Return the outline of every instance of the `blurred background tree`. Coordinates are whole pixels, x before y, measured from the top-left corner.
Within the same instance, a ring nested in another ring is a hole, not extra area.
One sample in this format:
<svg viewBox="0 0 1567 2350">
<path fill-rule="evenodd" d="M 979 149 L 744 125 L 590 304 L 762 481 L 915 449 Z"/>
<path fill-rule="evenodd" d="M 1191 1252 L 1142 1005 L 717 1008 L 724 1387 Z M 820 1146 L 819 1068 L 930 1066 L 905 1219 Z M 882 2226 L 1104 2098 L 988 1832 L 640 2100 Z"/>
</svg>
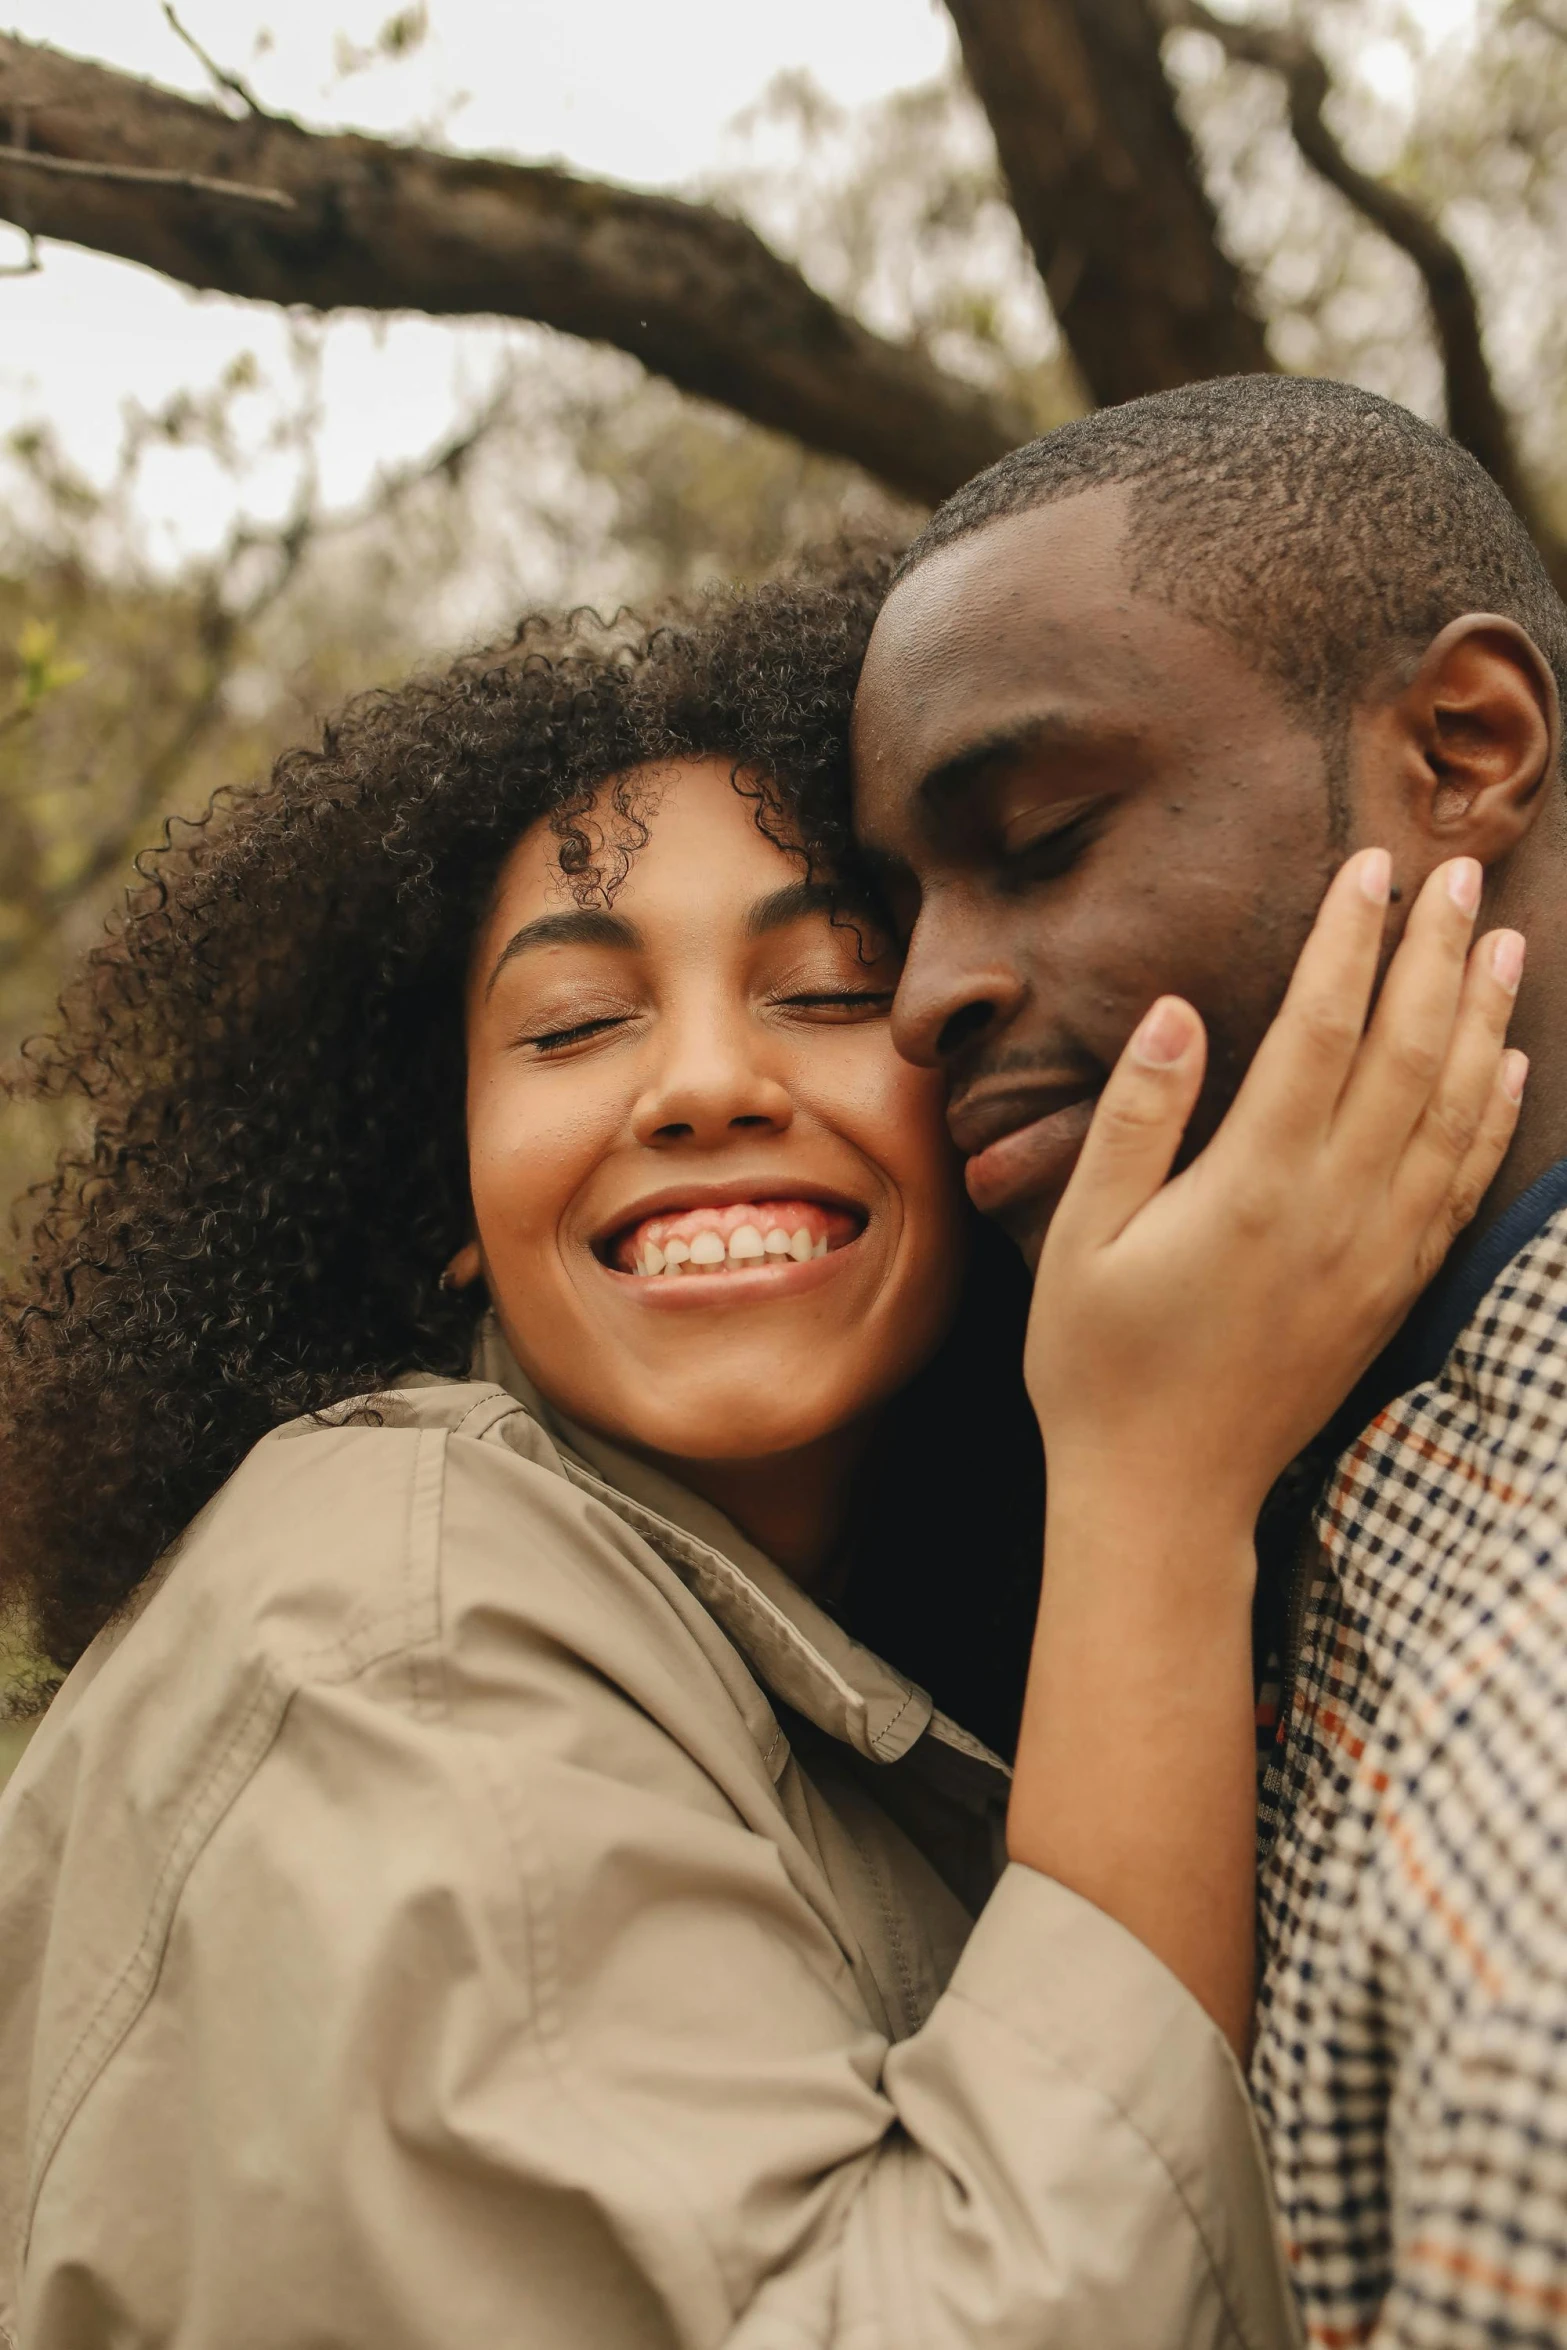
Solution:
<svg viewBox="0 0 1567 2350">
<path fill-rule="evenodd" d="M 282 359 L 246 352 L 158 405 L 128 404 L 113 478 L 84 471 L 45 413 L 13 416 L 0 455 L 0 1059 L 13 1073 L 0 1121 L 0 1196 L 16 1197 L 54 1148 L 72 1107 L 27 1099 L 25 1046 L 161 828 L 259 769 L 345 695 L 503 629 L 536 604 L 617 604 L 758 574 L 840 532 L 896 538 L 937 498 L 1007 445 L 1091 405 L 1201 375 L 1265 366 L 1351 377 L 1446 423 L 1502 480 L 1567 582 L 1567 307 L 1559 259 L 1567 216 L 1567 0 L 948 0 L 949 64 L 934 80 L 846 109 L 807 71 L 777 78 L 730 126 L 720 166 L 677 197 L 462 152 L 446 119 L 392 140 L 306 127 L 253 88 L 270 44 L 257 8 L 204 10 L 236 53 L 216 56 L 163 4 L 207 91 L 193 98 L 16 35 L 0 34 L 0 217 L 16 230 L 10 277 L 45 269 L 58 242 L 118 255 L 188 285 L 289 306 Z M 345 506 L 322 491 L 323 321 L 342 309 L 502 317 L 482 379 L 436 444 Z M 206 467 L 238 517 L 213 548 L 173 559 L 148 536 L 144 484 L 174 463 Z M 339 114 L 384 72 L 415 73 L 438 0 L 336 44 Z M 247 486 L 265 474 L 273 520 L 255 521 Z"/>
</svg>

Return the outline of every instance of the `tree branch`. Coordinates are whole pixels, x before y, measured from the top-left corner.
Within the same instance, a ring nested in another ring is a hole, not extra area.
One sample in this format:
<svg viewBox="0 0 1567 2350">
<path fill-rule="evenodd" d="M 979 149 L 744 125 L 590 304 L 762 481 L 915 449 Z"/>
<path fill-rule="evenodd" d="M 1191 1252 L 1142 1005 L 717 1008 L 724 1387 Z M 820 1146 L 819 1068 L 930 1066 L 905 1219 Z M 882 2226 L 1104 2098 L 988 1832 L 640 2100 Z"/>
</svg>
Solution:
<svg viewBox="0 0 1567 2350">
<path fill-rule="evenodd" d="M 308 131 L 282 117 L 240 118 L 40 44 L 0 34 L 0 118 L 25 106 L 31 150 L 67 159 L 275 189 L 293 201 L 286 218 L 189 197 L 158 184 L 104 186 L 81 176 L 32 179 L 26 223 L 35 233 L 123 256 L 189 285 L 282 304 L 523 317 L 624 349 L 680 387 L 866 469 L 905 495 L 932 503 L 1031 432 L 1026 414 L 945 374 L 917 350 L 886 341 L 834 307 L 743 223 L 713 208 L 578 178 L 561 170 Z M 0 171 L 0 216 L 14 219 L 6 176 Z"/>
<path fill-rule="evenodd" d="M 21 169 L 61 177 L 140 187 L 174 190 L 190 194 L 263 205 L 291 212 L 295 199 L 280 190 L 168 170 L 70 160 L 14 145 L 0 145 L 0 169 Z"/>
<path fill-rule="evenodd" d="M 1239 274 L 1219 246 L 1216 221 L 1160 58 L 1161 25 L 1143 0 L 947 0 L 969 77 L 991 122 L 1007 185 L 1071 351 L 1094 398 L 1109 404 L 1197 379 L 1268 370 L 1273 362 Z"/>
<path fill-rule="evenodd" d="M 1443 367 L 1448 430 L 1492 475 L 1531 530 L 1558 585 L 1567 584 L 1567 546 L 1549 529 L 1520 461 L 1511 422 L 1498 395 L 1486 355 L 1477 294 L 1459 249 L 1413 199 L 1353 165 L 1323 117 L 1333 84 L 1324 59 L 1303 35 L 1290 29 L 1259 26 L 1216 15 L 1200 0 L 1163 0 L 1168 23 L 1203 31 L 1218 41 L 1231 59 L 1273 71 L 1284 83 L 1291 130 L 1301 153 L 1314 169 L 1414 263 L 1422 278 Z"/>
</svg>

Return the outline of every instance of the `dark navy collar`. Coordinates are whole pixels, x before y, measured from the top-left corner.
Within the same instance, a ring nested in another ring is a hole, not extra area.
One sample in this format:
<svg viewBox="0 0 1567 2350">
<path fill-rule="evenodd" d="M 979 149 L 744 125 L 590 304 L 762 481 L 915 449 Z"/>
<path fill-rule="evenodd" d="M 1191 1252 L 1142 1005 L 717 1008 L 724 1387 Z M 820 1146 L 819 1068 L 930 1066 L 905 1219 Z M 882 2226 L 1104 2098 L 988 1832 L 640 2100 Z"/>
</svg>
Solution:
<svg viewBox="0 0 1567 2350">
<path fill-rule="evenodd" d="M 1414 1308 L 1399 1332 L 1357 1385 L 1312 1450 L 1334 1457 L 1396 1397 L 1438 1377 L 1455 1343 L 1500 1275 L 1567 1202 L 1567 1158 L 1556 1162 L 1518 1197 L 1473 1248 L 1442 1272 Z"/>
</svg>

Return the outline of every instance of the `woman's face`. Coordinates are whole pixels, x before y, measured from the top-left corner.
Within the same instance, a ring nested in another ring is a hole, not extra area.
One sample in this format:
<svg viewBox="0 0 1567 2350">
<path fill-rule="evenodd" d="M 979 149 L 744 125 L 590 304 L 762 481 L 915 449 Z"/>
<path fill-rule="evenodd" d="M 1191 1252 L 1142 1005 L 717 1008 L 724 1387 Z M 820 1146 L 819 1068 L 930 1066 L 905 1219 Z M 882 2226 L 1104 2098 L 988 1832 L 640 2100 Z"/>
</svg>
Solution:
<svg viewBox="0 0 1567 2350">
<path fill-rule="evenodd" d="M 704 758 L 657 771 L 647 835 L 608 911 L 580 906 L 558 865 L 558 839 L 541 824 L 512 850 L 477 945 L 467 1004 L 468 1136 L 478 1262 L 512 1352 L 552 1404 L 596 1431 L 673 1459 L 742 1461 L 796 1449 L 846 1427 L 903 1386 L 938 1344 L 953 1311 L 961 1268 L 961 1193 L 937 1079 L 898 1058 L 887 1025 L 897 968 L 889 949 L 867 964 L 854 929 L 833 926 L 795 859 L 764 839 L 724 760 Z"/>
</svg>

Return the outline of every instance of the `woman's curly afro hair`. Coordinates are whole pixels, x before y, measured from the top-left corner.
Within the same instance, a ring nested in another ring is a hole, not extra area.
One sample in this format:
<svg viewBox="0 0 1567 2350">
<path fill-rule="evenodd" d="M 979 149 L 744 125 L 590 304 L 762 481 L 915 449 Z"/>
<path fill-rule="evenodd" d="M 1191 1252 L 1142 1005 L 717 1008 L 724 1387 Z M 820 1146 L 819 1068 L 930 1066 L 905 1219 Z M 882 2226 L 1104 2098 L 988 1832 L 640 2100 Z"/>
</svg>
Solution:
<svg viewBox="0 0 1567 2350">
<path fill-rule="evenodd" d="M 660 622 L 528 619 L 509 645 L 361 700 L 253 788 L 222 794 L 199 823 L 171 825 L 123 916 L 66 998 L 61 1032 L 26 1052 L 23 1082 L 38 1094 L 86 1096 L 92 1133 L 40 1190 L 25 1272 L 0 1302 L 0 1593 L 27 1608 L 36 1642 L 59 1664 L 71 1663 L 260 1436 L 285 1419 L 382 1388 L 411 1369 L 466 1376 L 482 1296 L 444 1290 L 439 1276 L 470 1230 L 464 1141 L 462 999 L 471 946 L 506 853 L 529 826 L 548 821 L 582 893 L 611 892 L 639 841 L 636 770 L 677 756 L 725 755 L 770 838 L 798 844 L 816 871 L 841 873 L 847 849 L 846 722 L 864 647 L 891 566 L 878 555 L 846 555 L 775 583 L 682 606 Z"/>
</svg>

